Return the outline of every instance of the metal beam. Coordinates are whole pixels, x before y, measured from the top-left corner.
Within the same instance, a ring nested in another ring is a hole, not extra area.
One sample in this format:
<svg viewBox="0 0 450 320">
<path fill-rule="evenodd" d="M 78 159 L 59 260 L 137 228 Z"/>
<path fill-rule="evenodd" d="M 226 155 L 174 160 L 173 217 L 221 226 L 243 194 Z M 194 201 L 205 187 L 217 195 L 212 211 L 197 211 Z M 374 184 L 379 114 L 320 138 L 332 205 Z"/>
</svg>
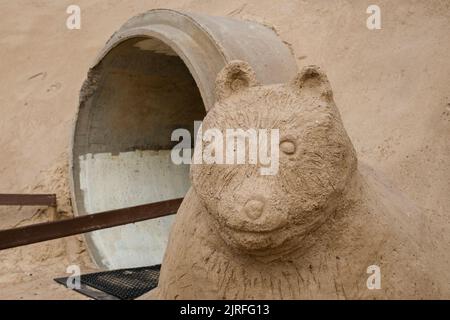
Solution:
<svg viewBox="0 0 450 320">
<path fill-rule="evenodd" d="M 7 206 L 43 206 L 56 207 L 57 203 L 55 194 L 0 194 L 0 205 Z"/>
<path fill-rule="evenodd" d="M 183 198 L 170 200 L 133 207 L 86 215 L 59 221 L 43 223 L 0 231 L 0 250 L 61 238 L 74 235 L 113 227 L 137 222 L 165 216 L 176 213 L 183 200 Z"/>
</svg>

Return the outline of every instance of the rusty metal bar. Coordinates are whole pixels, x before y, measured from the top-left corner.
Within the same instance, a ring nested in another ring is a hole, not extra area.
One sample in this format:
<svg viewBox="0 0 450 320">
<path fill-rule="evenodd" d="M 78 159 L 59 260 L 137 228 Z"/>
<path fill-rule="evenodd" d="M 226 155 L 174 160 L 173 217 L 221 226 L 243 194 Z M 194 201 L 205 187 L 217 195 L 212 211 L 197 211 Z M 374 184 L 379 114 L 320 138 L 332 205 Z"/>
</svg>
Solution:
<svg viewBox="0 0 450 320">
<path fill-rule="evenodd" d="M 0 205 L 7 206 L 43 206 L 56 207 L 57 203 L 55 194 L 0 194 Z"/>
<path fill-rule="evenodd" d="M 159 202 L 133 207 L 115 210 L 82 216 L 59 221 L 38 224 L 0 231 L 0 250 L 61 238 L 74 235 L 113 227 L 161 217 L 176 213 L 183 199 L 180 198 L 171 200 Z"/>
</svg>

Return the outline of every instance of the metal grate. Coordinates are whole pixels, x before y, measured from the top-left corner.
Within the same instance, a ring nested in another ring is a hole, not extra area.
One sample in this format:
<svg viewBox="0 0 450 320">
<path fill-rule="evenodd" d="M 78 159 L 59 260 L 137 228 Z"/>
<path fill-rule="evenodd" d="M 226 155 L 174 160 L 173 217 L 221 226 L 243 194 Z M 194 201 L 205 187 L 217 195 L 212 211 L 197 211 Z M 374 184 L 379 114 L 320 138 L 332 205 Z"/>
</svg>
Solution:
<svg viewBox="0 0 450 320">
<path fill-rule="evenodd" d="M 81 275 L 80 280 L 82 288 L 76 291 L 89 296 L 95 299 L 106 299 L 117 298 L 123 300 L 132 300 L 144 294 L 157 287 L 158 283 L 161 265 L 155 265 L 157 266 L 144 267 L 128 269 L 124 269 Z M 59 278 L 54 280 L 67 287 L 67 278 Z M 90 290 L 85 287 L 90 287 L 107 294 L 106 295 Z"/>
</svg>

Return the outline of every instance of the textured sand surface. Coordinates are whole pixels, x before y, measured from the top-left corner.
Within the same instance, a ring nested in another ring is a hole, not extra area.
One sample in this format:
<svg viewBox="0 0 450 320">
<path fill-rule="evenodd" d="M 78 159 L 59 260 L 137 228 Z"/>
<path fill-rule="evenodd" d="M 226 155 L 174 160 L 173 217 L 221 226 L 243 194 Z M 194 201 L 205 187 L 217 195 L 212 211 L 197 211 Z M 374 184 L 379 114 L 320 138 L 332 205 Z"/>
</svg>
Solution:
<svg viewBox="0 0 450 320">
<path fill-rule="evenodd" d="M 179 0 L 153 1 L 79 0 L 75 2 L 82 8 L 82 29 L 71 31 L 65 28 L 66 8 L 75 1 L 37 0 L 0 1 L 0 69 L 2 76 L 0 80 L 0 192 L 56 192 L 63 203 L 62 210 L 69 215 L 66 166 L 72 123 L 76 110 L 79 90 L 91 62 L 113 32 L 131 16 L 153 8 L 170 8 L 263 21 L 275 26 L 279 34 L 293 48 L 299 67 L 315 63 L 325 70 L 332 84 L 336 103 L 359 158 L 378 170 L 410 199 L 408 204 L 427 211 L 434 239 L 444 247 L 450 247 L 450 78 L 450 4 L 447 0 L 423 1 L 402 0 L 376 1 L 382 11 L 382 30 L 369 31 L 366 27 L 366 8 L 374 1 L 270 1 L 198 1 Z M 68 264 L 79 264 L 91 268 L 80 237 L 66 239 L 0 252 L 0 298 L 79 298 L 79 296 L 55 285 L 51 279 L 64 274 Z M 45 211 L 28 208 L 0 208 L 0 229 L 46 220 Z"/>
</svg>

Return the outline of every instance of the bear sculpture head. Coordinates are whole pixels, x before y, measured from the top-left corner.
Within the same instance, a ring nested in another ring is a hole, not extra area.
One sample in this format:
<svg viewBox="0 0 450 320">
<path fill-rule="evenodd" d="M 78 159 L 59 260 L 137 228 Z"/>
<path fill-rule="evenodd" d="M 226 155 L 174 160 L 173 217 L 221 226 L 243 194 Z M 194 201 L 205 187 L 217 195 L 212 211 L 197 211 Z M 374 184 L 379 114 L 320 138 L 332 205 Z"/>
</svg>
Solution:
<svg viewBox="0 0 450 320">
<path fill-rule="evenodd" d="M 193 186 L 207 212 L 211 215 L 216 230 L 229 247 L 251 255 L 264 256 L 276 250 L 287 251 L 301 247 L 307 236 L 327 220 L 336 210 L 339 201 L 356 168 L 356 155 L 351 142 L 345 130 L 338 110 L 334 102 L 330 85 L 325 74 L 314 66 L 305 67 L 289 84 L 260 85 L 251 67 L 244 61 L 232 61 L 219 74 L 216 81 L 216 102 L 203 121 L 202 132 L 212 129 L 219 130 L 225 135 L 226 129 L 279 129 L 279 166 L 276 174 L 262 175 L 258 169 L 263 164 L 230 164 L 204 163 L 191 165 L 191 178 Z M 209 143 L 202 141 L 202 148 Z"/>
</svg>

